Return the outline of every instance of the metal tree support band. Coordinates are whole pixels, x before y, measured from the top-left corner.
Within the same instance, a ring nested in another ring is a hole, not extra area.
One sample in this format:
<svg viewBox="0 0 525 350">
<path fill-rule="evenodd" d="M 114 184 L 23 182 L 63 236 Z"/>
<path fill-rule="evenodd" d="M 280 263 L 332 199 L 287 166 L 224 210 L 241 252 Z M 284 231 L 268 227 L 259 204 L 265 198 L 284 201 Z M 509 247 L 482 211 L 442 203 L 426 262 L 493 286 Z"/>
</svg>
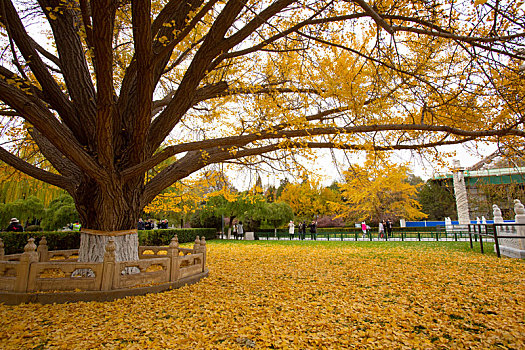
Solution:
<svg viewBox="0 0 525 350">
<path fill-rule="evenodd" d="M 138 233 L 138 229 L 134 229 L 118 231 L 101 231 L 92 229 L 88 229 L 82 228 L 80 232 L 83 233 L 94 235 L 105 236 L 121 236 Z"/>
</svg>

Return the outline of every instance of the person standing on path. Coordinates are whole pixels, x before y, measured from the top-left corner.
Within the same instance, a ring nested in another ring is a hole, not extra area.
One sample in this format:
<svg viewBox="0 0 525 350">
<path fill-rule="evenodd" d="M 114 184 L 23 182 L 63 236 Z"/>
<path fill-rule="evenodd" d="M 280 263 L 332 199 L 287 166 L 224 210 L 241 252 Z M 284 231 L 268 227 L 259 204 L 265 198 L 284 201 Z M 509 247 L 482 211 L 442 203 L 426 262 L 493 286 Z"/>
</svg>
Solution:
<svg viewBox="0 0 525 350">
<path fill-rule="evenodd" d="M 384 236 L 385 229 L 384 224 L 384 220 L 379 222 L 378 233 L 378 239 L 381 238 L 385 237 Z"/>
<path fill-rule="evenodd" d="M 293 220 L 290 220 L 289 225 L 288 223 L 289 228 L 289 232 L 290 240 L 293 240 L 294 239 L 295 227 Z"/>
<path fill-rule="evenodd" d="M 367 233 L 367 226 L 365 221 L 364 220 L 361 224 L 362 234 L 362 238 L 365 238 Z"/>
<path fill-rule="evenodd" d="M 233 226 L 232 231 L 234 232 L 232 232 L 234 239 L 237 239 L 237 233 L 238 225 L 236 222 Z"/>
<path fill-rule="evenodd" d="M 237 226 L 237 235 L 241 241 L 244 237 L 244 233 L 242 221 L 240 221 Z"/>
<path fill-rule="evenodd" d="M 304 220 L 300 225 L 299 232 L 300 239 L 303 240 L 305 239 L 306 229 L 307 226 Z"/>
<path fill-rule="evenodd" d="M 316 240 L 317 238 L 317 222 L 315 221 L 311 221 L 313 222 L 309 225 L 307 226 L 310 228 L 311 238 L 312 240 Z"/>
<path fill-rule="evenodd" d="M 391 219 L 389 219 L 386 221 L 386 225 L 387 237 L 392 237 L 392 232 L 393 224 Z"/>
</svg>

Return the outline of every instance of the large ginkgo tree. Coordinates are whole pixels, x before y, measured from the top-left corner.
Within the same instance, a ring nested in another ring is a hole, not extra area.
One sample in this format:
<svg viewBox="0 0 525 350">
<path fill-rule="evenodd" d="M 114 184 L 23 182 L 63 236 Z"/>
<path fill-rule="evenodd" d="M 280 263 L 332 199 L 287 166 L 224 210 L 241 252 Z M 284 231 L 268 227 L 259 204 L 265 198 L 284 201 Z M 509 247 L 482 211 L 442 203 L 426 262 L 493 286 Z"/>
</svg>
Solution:
<svg viewBox="0 0 525 350">
<path fill-rule="evenodd" d="M 520 78 L 525 36 L 523 6 L 520 1 L 481 0 L 471 1 L 269 0 L 91 0 L 2 0 L 0 7 L 1 60 L 0 91 L 3 134 L 0 159 L 21 172 L 66 190 L 74 199 L 84 229 L 80 260 L 102 260 L 103 247 L 110 234 L 116 239 L 118 260 L 137 259 L 136 224 L 140 211 L 166 187 L 211 164 L 226 162 L 253 164 L 262 161 L 285 164 L 315 148 L 337 148 L 351 151 L 372 150 L 421 149 L 479 139 L 516 144 L 523 141 L 523 84 Z M 38 162 L 24 158 L 19 150 L 31 144 L 38 150 Z M 169 164 L 148 175 L 159 164 Z M 18 127 L 21 132 L 8 131 Z"/>
</svg>

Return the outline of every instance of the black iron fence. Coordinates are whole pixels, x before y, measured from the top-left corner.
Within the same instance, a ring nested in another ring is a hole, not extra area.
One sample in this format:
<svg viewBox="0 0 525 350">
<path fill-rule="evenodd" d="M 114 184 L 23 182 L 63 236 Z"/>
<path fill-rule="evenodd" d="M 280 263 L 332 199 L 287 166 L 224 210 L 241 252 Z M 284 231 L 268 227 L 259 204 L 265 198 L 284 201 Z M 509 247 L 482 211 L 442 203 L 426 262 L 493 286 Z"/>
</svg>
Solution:
<svg viewBox="0 0 525 350">
<path fill-rule="evenodd" d="M 383 234 L 377 233 L 377 228 L 369 230 L 364 234 L 360 228 L 321 228 L 315 233 L 307 232 L 303 234 L 296 231 L 293 235 L 289 234 L 288 230 L 283 229 L 271 230 L 261 230 L 255 232 L 255 238 L 263 240 L 325 240 L 329 241 L 333 240 L 346 241 L 449 241 L 469 241 L 469 231 L 467 225 L 461 228 L 447 229 L 439 227 L 420 227 L 394 228 L 391 233 L 384 232 Z M 219 234 L 218 238 L 227 239 L 227 234 Z M 229 237 L 242 239 L 245 238 L 236 236 L 232 233 Z"/>
<path fill-rule="evenodd" d="M 472 224 L 468 225 L 468 231 L 470 244 L 470 248 L 473 249 L 473 240 L 476 241 L 479 239 L 480 249 L 481 253 L 484 253 L 484 249 L 483 242 L 489 241 L 494 242 L 496 253 L 498 257 L 501 257 L 501 251 L 500 249 L 501 239 L 525 239 L 525 224 L 511 223 L 496 223 L 492 224 Z"/>
</svg>

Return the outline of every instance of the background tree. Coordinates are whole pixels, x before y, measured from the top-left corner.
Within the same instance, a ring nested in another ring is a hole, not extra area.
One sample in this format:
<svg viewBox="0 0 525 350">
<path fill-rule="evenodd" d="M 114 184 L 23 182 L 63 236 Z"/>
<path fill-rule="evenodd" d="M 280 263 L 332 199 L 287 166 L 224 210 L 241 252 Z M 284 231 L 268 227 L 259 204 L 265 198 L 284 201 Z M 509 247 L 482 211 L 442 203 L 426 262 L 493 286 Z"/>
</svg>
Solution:
<svg viewBox="0 0 525 350">
<path fill-rule="evenodd" d="M 263 208 L 262 213 L 257 217 L 265 221 L 273 228 L 275 233 L 276 233 L 277 228 L 284 225 L 294 218 L 293 209 L 286 203 L 281 201 L 276 202 L 267 202 Z"/>
<path fill-rule="evenodd" d="M 389 150 L 422 148 L 461 143 L 478 138 L 509 143 L 523 143 L 523 88 L 518 75 L 523 53 L 523 10 L 519 0 L 500 5 L 498 0 L 440 4 L 407 0 L 374 4 L 361 0 L 348 1 L 238 0 L 139 1 L 37 0 L 18 10 L 11 0 L 3 0 L 0 9 L 1 44 L 0 91 L 3 130 L 21 126 L 27 133 L 0 148 L 0 160 L 30 176 L 66 190 L 72 196 L 84 228 L 79 259 L 83 261 L 101 261 L 108 238 L 104 232 L 134 229 L 141 210 L 168 186 L 213 163 L 232 162 L 248 167 L 265 162 L 281 162 L 283 170 L 295 171 L 301 167 L 292 163 L 302 157 L 313 159 L 312 148 L 338 148 L 346 150 Z M 117 260 L 138 260 L 136 232 L 116 237 Z M 39 20 L 49 25 L 50 45 L 44 45 L 28 31 L 28 20 Z M 49 169 L 16 152 L 18 144 L 32 143 L 50 165 Z M 171 157 L 174 161 L 153 177 L 146 177 L 149 170 Z"/>
<path fill-rule="evenodd" d="M 4 230 L 8 225 L 11 218 L 15 217 L 25 226 L 39 222 L 44 215 L 44 205 L 42 201 L 34 196 L 23 199 L 19 199 L 15 201 L 4 204 L 0 204 L 0 227 Z"/>
<path fill-rule="evenodd" d="M 470 207 L 474 208 L 480 217 L 483 215 L 487 218 L 491 218 L 493 214 L 492 204 L 497 204 L 502 211 L 502 215 L 507 219 L 513 219 L 515 214 L 514 209 L 514 199 L 525 200 L 525 185 L 521 183 L 495 184 L 479 179 L 475 185 L 476 189 L 476 194 L 469 197 Z"/>
<path fill-rule="evenodd" d="M 206 228 L 215 228 L 219 232 L 222 227 L 222 217 L 217 215 L 213 209 L 205 207 L 203 207 L 196 210 L 192 216 L 190 221 L 191 227 Z"/>
<path fill-rule="evenodd" d="M 285 177 L 284 179 L 280 180 L 280 183 L 276 191 L 276 198 L 280 198 L 282 194 L 282 193 L 287 186 L 290 182 L 289 182 L 288 178 Z"/>
<path fill-rule="evenodd" d="M 300 220 L 310 221 L 324 215 L 329 215 L 333 213 L 329 204 L 331 202 L 337 202 L 339 197 L 337 193 L 329 188 L 323 188 L 318 181 L 306 179 L 300 184 L 288 184 L 283 190 L 279 199 L 280 200 L 289 204 L 293 210 L 295 217 Z"/>
<path fill-rule="evenodd" d="M 72 197 L 68 195 L 62 195 L 56 199 L 51 202 L 48 208 L 46 208 L 44 217 L 41 224 L 42 228 L 47 231 L 55 230 L 60 229 L 69 225 L 79 220 L 79 216 L 76 210 L 74 201 Z"/>
<path fill-rule="evenodd" d="M 19 199 L 24 199 L 32 196 L 41 200 L 44 206 L 48 206 L 51 201 L 56 198 L 65 193 L 65 191 L 61 189 L 30 177 L 8 166 L 4 163 L 0 162 L 0 203 L 6 203 L 15 201 Z"/>
<path fill-rule="evenodd" d="M 421 187 L 417 195 L 418 200 L 421 205 L 421 211 L 428 215 L 428 220 L 443 220 L 447 217 L 449 217 L 453 220 L 457 220 L 457 210 L 453 187 L 448 186 L 445 184 L 441 184 L 435 181 L 431 181 L 429 180 Z"/>
<path fill-rule="evenodd" d="M 147 216 L 151 216 L 159 219 L 168 218 L 170 222 L 177 224 L 183 220 L 191 218 L 202 202 L 206 202 L 211 198 L 218 196 L 224 196 L 229 197 L 232 195 L 233 187 L 229 182 L 227 178 L 222 172 L 212 170 L 204 172 L 195 178 L 188 178 L 183 181 L 179 181 L 172 185 L 166 189 L 144 208 L 144 212 Z"/>
<path fill-rule="evenodd" d="M 417 192 L 417 187 L 409 183 L 409 172 L 407 166 L 395 165 L 387 165 L 375 164 L 370 160 L 363 166 L 355 165 L 351 171 L 345 172 L 345 182 L 340 185 L 343 200 L 339 203 L 331 203 L 340 216 L 349 221 L 358 221 L 379 222 L 380 220 L 405 218 L 409 220 L 424 218 L 428 215 L 420 211 L 421 207 L 416 198 Z"/>
</svg>

